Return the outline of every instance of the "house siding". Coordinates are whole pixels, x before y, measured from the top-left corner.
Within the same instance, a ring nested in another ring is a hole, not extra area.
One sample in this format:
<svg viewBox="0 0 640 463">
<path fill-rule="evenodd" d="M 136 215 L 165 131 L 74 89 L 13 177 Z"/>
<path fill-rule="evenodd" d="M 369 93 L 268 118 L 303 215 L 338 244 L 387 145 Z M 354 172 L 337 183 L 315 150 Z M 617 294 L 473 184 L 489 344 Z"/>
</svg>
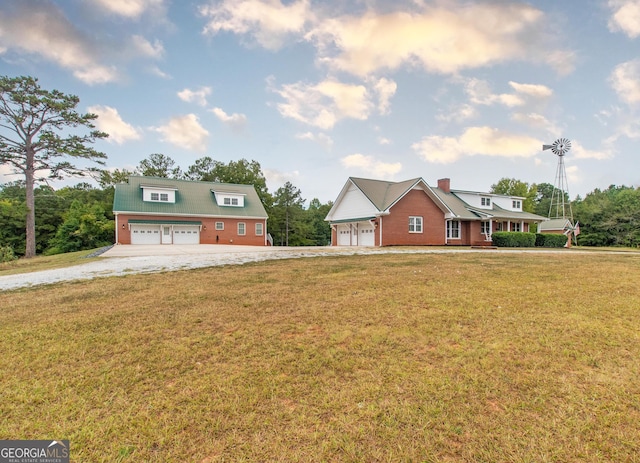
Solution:
<svg viewBox="0 0 640 463">
<path fill-rule="evenodd" d="M 440 209 L 427 195 L 424 190 L 416 189 L 410 191 L 390 209 L 390 215 L 382 217 L 382 246 L 403 245 L 445 245 L 445 221 L 444 214 Z M 423 216 L 423 233 L 408 233 L 409 216 Z"/>
<path fill-rule="evenodd" d="M 180 221 L 198 221 L 202 223 L 200 231 L 200 244 L 229 244 L 263 246 L 267 244 L 266 238 L 267 230 L 266 219 L 260 219 L 201 217 L 199 216 L 194 217 L 176 216 L 167 215 L 165 216 L 156 216 L 137 214 L 127 214 L 119 213 L 116 218 L 117 235 L 118 239 L 117 244 L 131 244 L 131 235 L 128 220 Z M 263 235 L 255 235 L 255 227 L 256 223 L 263 223 Z M 239 222 L 245 223 L 245 235 L 238 235 L 237 227 Z M 224 222 L 224 230 L 216 230 L 215 227 L 216 222 Z"/>
</svg>

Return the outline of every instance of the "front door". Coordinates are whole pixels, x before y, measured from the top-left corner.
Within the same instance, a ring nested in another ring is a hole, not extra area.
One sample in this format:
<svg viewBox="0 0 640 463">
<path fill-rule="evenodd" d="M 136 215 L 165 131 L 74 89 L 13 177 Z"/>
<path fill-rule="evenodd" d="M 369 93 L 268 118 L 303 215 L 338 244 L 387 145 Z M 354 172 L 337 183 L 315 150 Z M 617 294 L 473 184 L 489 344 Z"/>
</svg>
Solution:
<svg viewBox="0 0 640 463">
<path fill-rule="evenodd" d="M 172 233 L 171 226 L 165 225 L 162 228 L 162 244 L 172 244 Z"/>
</svg>

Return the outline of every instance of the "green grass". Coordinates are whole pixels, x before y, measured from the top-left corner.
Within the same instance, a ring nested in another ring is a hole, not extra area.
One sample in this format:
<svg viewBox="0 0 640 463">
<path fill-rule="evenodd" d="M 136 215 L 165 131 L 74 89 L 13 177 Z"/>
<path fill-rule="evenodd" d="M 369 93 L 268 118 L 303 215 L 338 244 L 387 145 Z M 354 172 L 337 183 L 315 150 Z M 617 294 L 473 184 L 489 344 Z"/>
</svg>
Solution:
<svg viewBox="0 0 640 463">
<path fill-rule="evenodd" d="M 206 463 L 246 461 L 353 462 L 640 462 L 640 255 L 477 253 L 465 254 L 384 255 L 298 259 L 168 273 L 111 278 L 1 293 L 0 305 L 0 439 L 71 439 L 72 461 L 93 462 L 185 461 Z"/>
<path fill-rule="evenodd" d="M 44 270 L 48 270 L 62 268 L 87 263 L 96 258 L 87 258 L 88 255 L 95 251 L 95 249 L 47 256 L 41 255 L 27 259 L 23 258 L 13 261 L 0 263 L 0 276 L 19 274 Z"/>
</svg>

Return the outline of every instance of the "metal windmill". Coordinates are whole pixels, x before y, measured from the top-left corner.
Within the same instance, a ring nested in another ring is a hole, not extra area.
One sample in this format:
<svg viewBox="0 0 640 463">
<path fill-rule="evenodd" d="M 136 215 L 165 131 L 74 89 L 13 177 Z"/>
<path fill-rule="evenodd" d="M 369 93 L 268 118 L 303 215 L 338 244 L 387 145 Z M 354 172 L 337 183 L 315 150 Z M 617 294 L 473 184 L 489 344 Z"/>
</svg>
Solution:
<svg viewBox="0 0 640 463">
<path fill-rule="evenodd" d="M 569 219 L 573 225 L 573 215 L 569 198 L 568 185 L 564 163 L 564 156 L 571 148 L 571 142 L 565 138 L 559 138 L 550 145 L 543 145 L 543 150 L 551 150 L 558 158 L 558 162 L 553 190 L 551 200 L 549 212 L 549 219 Z"/>
</svg>

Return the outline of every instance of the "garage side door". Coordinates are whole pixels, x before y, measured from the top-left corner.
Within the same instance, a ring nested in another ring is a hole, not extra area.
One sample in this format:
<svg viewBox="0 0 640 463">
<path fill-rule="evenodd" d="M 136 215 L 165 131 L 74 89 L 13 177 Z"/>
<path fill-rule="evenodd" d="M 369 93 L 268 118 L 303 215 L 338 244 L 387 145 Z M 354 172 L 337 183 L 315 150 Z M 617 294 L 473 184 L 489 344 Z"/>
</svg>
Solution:
<svg viewBox="0 0 640 463">
<path fill-rule="evenodd" d="M 174 244 L 200 244 L 199 226 L 174 226 L 174 230 L 173 241 Z"/>
<path fill-rule="evenodd" d="M 144 244 L 161 244 L 160 225 L 131 225 L 131 244 L 137 245 Z"/>
</svg>

